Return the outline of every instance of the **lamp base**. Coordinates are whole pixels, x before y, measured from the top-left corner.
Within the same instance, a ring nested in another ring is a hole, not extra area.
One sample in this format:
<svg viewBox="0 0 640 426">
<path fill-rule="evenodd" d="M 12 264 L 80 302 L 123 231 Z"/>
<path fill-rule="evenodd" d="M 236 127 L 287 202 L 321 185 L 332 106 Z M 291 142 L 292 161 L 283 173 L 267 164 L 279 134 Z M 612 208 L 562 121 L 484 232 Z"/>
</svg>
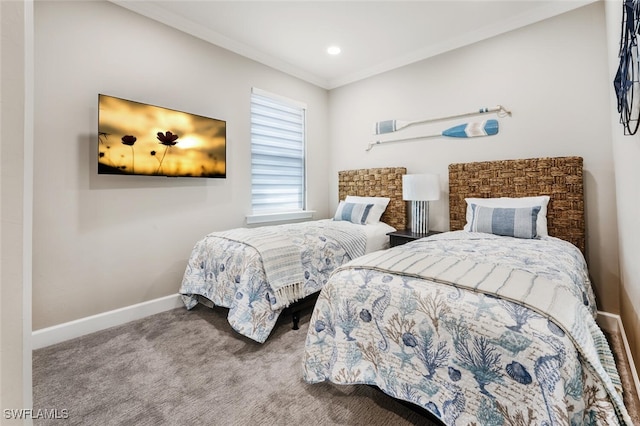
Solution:
<svg viewBox="0 0 640 426">
<path fill-rule="evenodd" d="M 413 233 L 426 234 L 428 233 L 429 223 L 429 201 L 414 201 L 416 200 L 410 202 L 410 216 L 411 230 Z"/>
</svg>

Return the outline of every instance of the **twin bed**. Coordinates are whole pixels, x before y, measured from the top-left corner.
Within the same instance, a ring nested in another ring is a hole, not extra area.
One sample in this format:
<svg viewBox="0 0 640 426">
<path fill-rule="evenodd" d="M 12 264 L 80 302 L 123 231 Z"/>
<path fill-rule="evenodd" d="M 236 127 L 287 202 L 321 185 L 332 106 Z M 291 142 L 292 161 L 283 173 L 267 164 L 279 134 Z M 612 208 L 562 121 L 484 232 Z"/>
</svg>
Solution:
<svg viewBox="0 0 640 426">
<path fill-rule="evenodd" d="M 449 165 L 450 231 L 385 250 L 349 255 L 339 250 L 320 248 L 320 259 L 331 259 L 329 268 L 310 267 L 313 284 L 305 283 L 305 295 L 320 292 L 309 324 L 302 363 L 303 379 L 309 383 L 363 384 L 375 386 L 394 398 L 420 406 L 447 425 L 568 424 L 632 424 L 622 401 L 622 390 L 614 359 L 603 334 L 595 322 L 596 306 L 583 253 L 585 248 L 582 160 L 579 156 L 457 164 Z M 226 260 L 210 260 L 204 250 L 194 249 L 183 284 L 185 302 L 189 308 L 203 297 L 237 312 L 234 328 L 255 340 L 265 339 L 280 310 L 262 272 L 255 267 L 248 272 L 229 250 L 236 244 L 225 239 Z M 380 195 L 383 186 L 395 193 L 382 221 L 398 229 L 405 228 L 400 179 L 405 169 L 391 169 L 397 177 L 376 186 L 375 179 L 357 177 L 367 171 L 340 172 L 339 198 L 349 195 Z M 236 282 L 212 291 L 197 283 L 223 273 Z M 262 290 L 245 290 L 254 286 Z"/>
<path fill-rule="evenodd" d="M 344 171 L 339 172 L 338 179 L 339 198 L 343 201 L 336 212 L 335 220 L 331 219 L 256 228 L 241 228 L 207 235 L 195 244 L 187 264 L 180 291 L 186 307 L 190 310 L 199 303 L 209 306 L 228 307 L 228 323 L 239 333 L 260 343 L 266 341 L 284 308 L 295 311 L 300 302 L 316 296 L 335 268 L 364 254 L 387 248 L 389 240 L 387 233 L 403 227 L 406 214 L 402 193 L 402 176 L 407 171 L 402 166 Z M 351 208 L 355 206 L 369 207 L 365 214 Z M 384 207 L 377 207 L 382 202 Z"/>
<path fill-rule="evenodd" d="M 364 384 L 376 386 L 392 397 L 415 404 L 447 425 L 477 425 L 632 424 L 622 401 L 620 380 L 606 338 L 595 323 L 596 307 L 584 258 L 584 213 L 581 158 L 566 157 L 450 165 L 449 170 L 451 231 L 360 257 L 336 269 L 318 297 L 309 325 L 303 361 L 303 378 L 309 383 L 328 381 L 338 384 Z M 540 194 L 548 195 L 546 225 L 538 221 L 544 214 L 546 197 L 539 199 Z M 497 197 L 513 197 L 517 200 L 504 200 Z"/>
</svg>

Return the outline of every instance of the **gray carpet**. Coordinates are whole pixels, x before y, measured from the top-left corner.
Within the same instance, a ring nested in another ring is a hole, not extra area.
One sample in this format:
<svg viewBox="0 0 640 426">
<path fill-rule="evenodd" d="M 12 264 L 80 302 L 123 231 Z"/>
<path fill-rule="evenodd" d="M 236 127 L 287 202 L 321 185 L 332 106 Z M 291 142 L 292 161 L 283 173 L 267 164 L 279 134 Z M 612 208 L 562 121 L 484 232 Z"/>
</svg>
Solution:
<svg viewBox="0 0 640 426">
<path fill-rule="evenodd" d="M 35 425 L 300 425 L 434 425 L 425 417 L 369 386 L 338 386 L 327 383 L 308 385 L 301 379 L 301 359 L 310 313 L 303 316 L 299 330 L 292 330 L 287 318 L 283 318 L 265 344 L 258 344 L 235 333 L 226 322 L 226 310 L 221 308 L 211 309 L 199 306 L 190 312 L 180 308 L 35 351 L 33 355 L 33 373 L 34 409 L 67 410 L 68 418 L 55 420 L 34 420 Z"/>
<path fill-rule="evenodd" d="M 631 370 L 631 365 L 625 354 L 623 339 L 620 333 L 616 334 L 604 332 L 612 350 L 621 380 L 624 392 L 623 399 L 625 405 L 634 425 L 640 426 L 640 399 L 633 380 L 633 374 Z"/>
</svg>

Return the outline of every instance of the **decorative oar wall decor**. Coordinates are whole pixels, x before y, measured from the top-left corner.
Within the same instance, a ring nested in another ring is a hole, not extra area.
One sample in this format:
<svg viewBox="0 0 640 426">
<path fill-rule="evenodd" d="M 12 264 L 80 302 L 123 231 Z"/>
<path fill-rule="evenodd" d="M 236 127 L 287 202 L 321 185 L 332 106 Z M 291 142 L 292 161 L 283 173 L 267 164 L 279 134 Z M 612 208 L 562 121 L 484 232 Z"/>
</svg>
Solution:
<svg viewBox="0 0 640 426">
<path fill-rule="evenodd" d="M 378 140 L 368 145 L 366 151 L 371 150 L 376 145 L 394 142 L 398 142 L 439 137 L 466 138 L 470 138 L 494 135 L 498 133 L 499 127 L 498 121 L 493 119 L 477 122 L 473 122 L 461 124 L 447 129 L 439 133 L 411 137 L 398 139 Z M 465 117 L 490 113 L 495 113 L 500 117 L 511 116 L 511 112 L 499 105 L 497 107 L 491 108 L 482 108 L 477 111 L 448 116 L 412 121 L 388 120 L 375 123 L 374 128 L 374 134 L 379 135 L 393 133 L 414 125 L 423 124 L 439 121 L 444 121 L 456 118 Z"/>
<path fill-rule="evenodd" d="M 379 140 L 369 144 L 366 151 L 370 150 L 376 145 L 393 142 L 399 142 L 440 137 L 465 138 L 470 138 L 495 135 L 499 130 L 499 125 L 498 121 L 494 119 L 492 119 L 479 122 L 475 122 L 460 124 L 445 130 L 439 133 L 398 139 L 387 140 L 383 141 Z"/>
</svg>

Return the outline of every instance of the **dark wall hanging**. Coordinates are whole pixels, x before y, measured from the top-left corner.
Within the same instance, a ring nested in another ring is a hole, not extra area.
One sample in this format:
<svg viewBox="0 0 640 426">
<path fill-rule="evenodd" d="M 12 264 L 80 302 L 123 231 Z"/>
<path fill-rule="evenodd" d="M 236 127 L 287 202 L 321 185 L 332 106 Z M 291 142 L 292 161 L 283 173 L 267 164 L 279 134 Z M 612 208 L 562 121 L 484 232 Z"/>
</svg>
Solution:
<svg viewBox="0 0 640 426">
<path fill-rule="evenodd" d="M 620 63 L 614 81 L 614 86 L 617 98 L 617 107 L 620 114 L 620 121 L 623 125 L 625 135 L 634 135 L 638 130 L 640 123 L 640 109 L 639 100 L 640 94 L 638 42 L 638 36 L 640 13 L 640 0 L 625 0 L 623 4 L 623 11 L 622 15 L 620 49 L 619 53 Z"/>
</svg>

